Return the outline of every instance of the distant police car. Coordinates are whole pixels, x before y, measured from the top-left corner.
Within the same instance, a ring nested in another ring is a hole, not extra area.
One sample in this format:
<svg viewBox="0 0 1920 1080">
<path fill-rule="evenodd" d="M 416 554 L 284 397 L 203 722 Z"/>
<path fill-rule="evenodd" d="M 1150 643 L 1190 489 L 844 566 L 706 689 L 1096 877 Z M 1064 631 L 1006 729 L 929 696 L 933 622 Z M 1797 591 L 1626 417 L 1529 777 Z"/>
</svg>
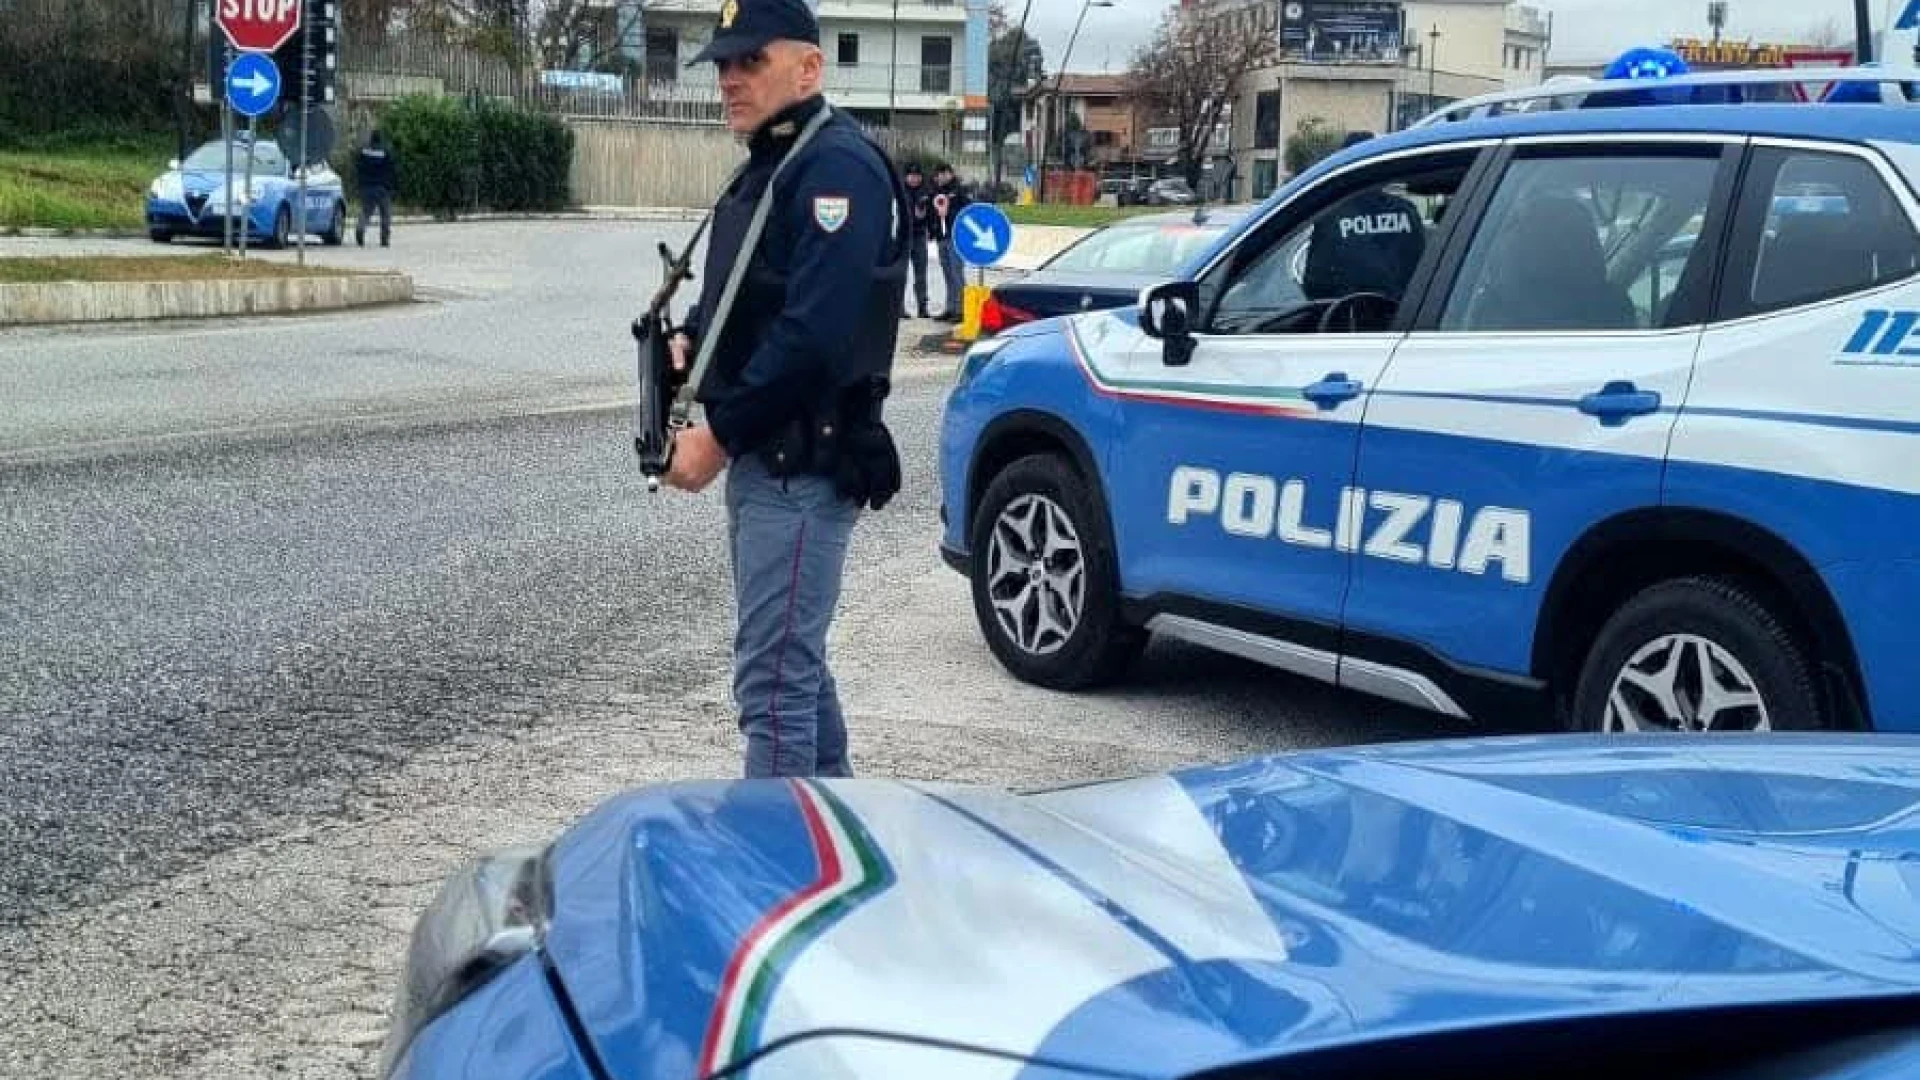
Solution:
<svg viewBox="0 0 1920 1080">
<path fill-rule="evenodd" d="M 1296 179 L 1170 283 L 1145 290 L 1137 307 L 1020 325 L 968 352 L 945 414 L 941 456 L 945 555 L 971 578 L 977 619 L 995 654 L 1019 677 L 1054 688 L 1082 687 L 1117 674 L 1151 631 L 1178 637 L 1332 683 L 1461 717 L 1554 715 L 1583 730 L 1920 729 L 1920 103 L 1882 71 L 1852 70 L 1852 104 L 1726 104 L 1736 83 L 1784 84 L 1785 76 L 1738 72 L 1660 80 L 1651 100 L 1619 101 L 1621 83 L 1563 84 L 1467 101 L 1417 128 L 1345 150 Z"/>
<path fill-rule="evenodd" d="M 249 238 L 273 247 L 284 245 L 299 226 L 299 180 L 288 156 L 271 139 L 252 142 L 251 180 L 246 176 L 248 143 L 244 137 L 233 142 L 231 189 L 228 184 L 228 145 L 220 140 L 204 144 L 181 162 L 170 163 L 169 170 L 154 180 L 148 191 L 145 216 L 151 240 L 167 242 L 177 235 L 222 236 L 226 214 L 246 222 Z M 347 207 L 340 177 L 323 162 L 313 166 L 306 180 L 305 231 L 333 246 L 343 242 Z"/>
</svg>

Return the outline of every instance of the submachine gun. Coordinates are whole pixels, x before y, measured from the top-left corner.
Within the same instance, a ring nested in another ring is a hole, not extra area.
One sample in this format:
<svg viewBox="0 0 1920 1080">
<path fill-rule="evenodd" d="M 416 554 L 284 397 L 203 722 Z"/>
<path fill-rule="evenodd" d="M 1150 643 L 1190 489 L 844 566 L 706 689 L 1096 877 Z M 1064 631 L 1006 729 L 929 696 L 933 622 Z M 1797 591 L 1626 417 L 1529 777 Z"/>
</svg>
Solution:
<svg viewBox="0 0 1920 1080">
<path fill-rule="evenodd" d="M 690 266 L 693 254 L 713 217 L 709 214 L 702 222 L 683 251 L 676 257 L 667 243 L 659 242 L 658 250 L 664 265 L 664 278 L 645 312 L 632 322 L 632 332 L 637 342 L 638 390 L 634 421 L 634 447 L 650 493 L 659 491 L 660 479 L 671 467 L 674 434 L 688 425 L 683 409 L 675 409 L 674 400 L 691 373 L 674 371 L 670 339 L 678 329 L 671 319 L 671 303 L 680 285 L 695 278 Z"/>
</svg>

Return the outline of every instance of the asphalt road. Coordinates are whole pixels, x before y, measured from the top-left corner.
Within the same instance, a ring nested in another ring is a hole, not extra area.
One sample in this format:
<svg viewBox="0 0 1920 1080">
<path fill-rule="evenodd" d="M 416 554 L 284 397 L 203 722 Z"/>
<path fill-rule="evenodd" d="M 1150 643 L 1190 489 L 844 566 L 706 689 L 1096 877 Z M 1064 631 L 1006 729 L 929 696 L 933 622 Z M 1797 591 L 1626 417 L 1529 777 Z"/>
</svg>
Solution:
<svg viewBox="0 0 1920 1080">
<path fill-rule="evenodd" d="M 650 779 L 738 774 L 724 670 L 730 625 L 720 494 L 647 496 L 632 466 L 626 399 L 632 353 L 624 322 L 651 284 L 653 240 L 691 226 L 492 224 L 402 229 L 394 251 L 336 249 L 312 257 L 358 265 L 398 263 L 418 273 L 426 303 L 348 315 L 125 330 L 33 331 L 0 335 L 0 366 L 8 385 L 0 443 L 0 837 L 0 1007 L 0 1075 L 368 1075 L 406 931 L 437 880 L 479 847 L 542 837 L 620 786 Z M 1129 685 L 1096 696 L 1053 696 L 1008 680 L 978 640 L 960 578 L 937 563 L 933 450 L 950 359 L 903 356 L 893 422 L 907 459 L 907 493 L 857 531 L 835 651 L 862 773 L 1014 784 L 1066 782 L 1288 747 L 1458 733 L 1438 718 L 1377 704 L 1178 645 L 1155 645 Z"/>
</svg>

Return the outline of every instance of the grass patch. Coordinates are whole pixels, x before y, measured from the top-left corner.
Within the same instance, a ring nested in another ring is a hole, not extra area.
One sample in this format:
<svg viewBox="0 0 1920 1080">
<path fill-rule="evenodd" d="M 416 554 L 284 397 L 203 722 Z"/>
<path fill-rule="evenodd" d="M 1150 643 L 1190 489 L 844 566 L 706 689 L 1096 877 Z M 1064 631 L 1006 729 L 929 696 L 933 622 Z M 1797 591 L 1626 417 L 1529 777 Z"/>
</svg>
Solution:
<svg viewBox="0 0 1920 1080">
<path fill-rule="evenodd" d="M 357 272 L 250 258 L 243 262 L 233 261 L 220 254 L 207 255 L 138 257 L 128 256 L 24 258 L 0 258 L 0 284 L 39 284 L 63 282 L 105 283 L 114 282 L 174 282 L 326 276 L 344 276 Z"/>
<path fill-rule="evenodd" d="M 163 171 L 173 149 L 165 143 L 145 143 L 133 137 L 90 145 L 43 144 L 0 151 L 0 227 L 41 227 L 61 229 L 138 229 L 144 226 L 144 200 L 148 184 Z"/>
<path fill-rule="evenodd" d="M 1179 207 L 1119 207 L 1037 204 L 1029 206 L 1002 206 L 1013 225 L 1056 226 L 1096 228 L 1139 215 L 1161 212 Z"/>
</svg>

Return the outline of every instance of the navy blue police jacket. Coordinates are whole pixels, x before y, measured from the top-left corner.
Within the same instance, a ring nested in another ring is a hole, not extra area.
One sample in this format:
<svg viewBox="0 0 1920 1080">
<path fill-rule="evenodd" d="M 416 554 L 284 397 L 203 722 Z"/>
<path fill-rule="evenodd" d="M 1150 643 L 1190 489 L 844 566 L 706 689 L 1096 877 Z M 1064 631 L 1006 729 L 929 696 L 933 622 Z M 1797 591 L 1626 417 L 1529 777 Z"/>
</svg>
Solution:
<svg viewBox="0 0 1920 1080">
<path fill-rule="evenodd" d="M 767 222 L 698 392 L 710 430 L 731 459 L 760 451 L 795 424 L 830 414 L 837 398 L 868 378 L 889 376 L 898 329 L 910 212 L 906 191 L 887 158 L 848 115 L 837 110 L 780 173 Z M 816 96 L 774 115 L 749 140 L 749 162 L 717 202 L 699 298 L 682 325 L 698 344 L 738 256 L 757 202 L 803 128 L 826 103 Z"/>
</svg>

